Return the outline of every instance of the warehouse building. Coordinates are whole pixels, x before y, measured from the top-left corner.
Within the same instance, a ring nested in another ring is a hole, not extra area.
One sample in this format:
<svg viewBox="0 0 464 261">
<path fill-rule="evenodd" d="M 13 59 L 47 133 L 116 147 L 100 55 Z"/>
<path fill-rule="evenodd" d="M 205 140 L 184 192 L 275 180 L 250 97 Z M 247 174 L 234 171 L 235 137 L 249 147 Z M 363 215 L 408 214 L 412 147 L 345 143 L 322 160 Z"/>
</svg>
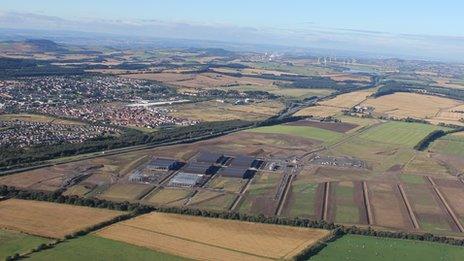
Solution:
<svg viewBox="0 0 464 261">
<path fill-rule="evenodd" d="M 182 172 L 186 173 L 197 174 L 213 174 L 214 170 L 214 168 L 211 163 L 195 162 L 189 162 L 189 163 L 185 165 L 182 169 Z"/>
<path fill-rule="evenodd" d="M 253 170 L 251 170 L 245 167 L 225 167 L 227 168 L 223 168 L 218 172 L 221 176 L 225 177 L 240 178 L 245 179 L 249 179 L 253 177 L 255 173 L 255 171 Z"/>
<path fill-rule="evenodd" d="M 203 151 L 204 152 L 200 152 L 196 158 L 197 163 L 198 162 L 216 164 L 220 164 L 222 165 L 226 163 L 229 158 L 226 156 L 222 154 Z"/>
<path fill-rule="evenodd" d="M 200 183 L 205 175 L 180 172 L 174 176 L 169 182 L 170 187 L 171 186 L 182 187 L 192 187 Z"/>
<path fill-rule="evenodd" d="M 146 168 L 150 170 L 162 170 L 166 171 L 171 170 L 175 170 L 181 167 L 182 165 L 182 163 L 176 160 L 172 159 L 160 158 L 156 158 L 147 164 Z"/>
<path fill-rule="evenodd" d="M 256 168 L 256 169 L 260 168 L 263 163 L 264 162 L 255 158 L 256 157 L 241 155 L 239 155 L 232 159 L 232 160 L 230 164 L 231 167 L 244 168 Z"/>
</svg>

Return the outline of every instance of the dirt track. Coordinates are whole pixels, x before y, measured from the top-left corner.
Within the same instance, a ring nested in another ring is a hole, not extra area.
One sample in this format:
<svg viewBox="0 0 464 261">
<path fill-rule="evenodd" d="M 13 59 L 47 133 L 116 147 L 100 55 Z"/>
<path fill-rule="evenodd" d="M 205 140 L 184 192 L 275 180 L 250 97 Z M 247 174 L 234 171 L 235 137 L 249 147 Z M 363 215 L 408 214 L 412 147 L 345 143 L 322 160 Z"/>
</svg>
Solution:
<svg viewBox="0 0 464 261">
<path fill-rule="evenodd" d="M 433 190 L 446 211 L 447 214 L 451 219 L 455 226 L 454 230 L 457 230 L 457 232 L 464 232 L 464 228 L 462 224 L 460 222 L 457 216 L 451 208 L 451 206 L 450 206 L 434 181 L 431 177 L 427 176 L 426 179 L 431 185 Z"/>
</svg>

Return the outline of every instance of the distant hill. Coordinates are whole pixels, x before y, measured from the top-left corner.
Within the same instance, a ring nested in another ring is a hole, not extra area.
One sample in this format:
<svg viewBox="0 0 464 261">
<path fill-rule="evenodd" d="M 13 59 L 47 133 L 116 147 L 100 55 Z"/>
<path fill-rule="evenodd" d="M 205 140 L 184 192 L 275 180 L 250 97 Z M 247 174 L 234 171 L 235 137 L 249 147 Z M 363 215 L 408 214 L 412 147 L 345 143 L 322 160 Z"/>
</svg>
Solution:
<svg viewBox="0 0 464 261">
<path fill-rule="evenodd" d="M 44 39 L 29 39 L 22 41 L 6 41 L 0 43 L 0 51 L 5 52 L 19 52 L 23 53 L 28 52 L 34 53 L 41 52 L 63 52 L 68 50 L 63 46 L 58 44 L 53 41 Z"/>
</svg>

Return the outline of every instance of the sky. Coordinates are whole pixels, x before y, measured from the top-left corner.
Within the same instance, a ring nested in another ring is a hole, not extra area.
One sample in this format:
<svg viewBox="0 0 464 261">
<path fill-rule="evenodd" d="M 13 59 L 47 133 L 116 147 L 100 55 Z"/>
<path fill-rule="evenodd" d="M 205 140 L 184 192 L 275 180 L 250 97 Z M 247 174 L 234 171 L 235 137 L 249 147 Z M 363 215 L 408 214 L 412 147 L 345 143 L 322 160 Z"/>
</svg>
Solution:
<svg viewBox="0 0 464 261">
<path fill-rule="evenodd" d="M 87 31 L 106 31 L 124 34 L 135 34 L 147 36 L 213 40 L 220 40 L 255 43 L 260 42 L 313 47 L 343 47 L 350 50 L 360 48 L 370 51 L 402 52 L 423 53 L 420 55 L 441 56 L 446 55 L 443 50 L 436 50 L 441 46 L 464 57 L 464 26 L 464 1 L 456 0 L 401 0 L 362 1 L 358 0 L 321 0 L 317 1 L 305 0 L 166 0 L 81 0 L 77 1 L 55 0 L 1 0 L 0 9 L 0 27 L 9 27 L 39 29 L 69 29 Z"/>
</svg>

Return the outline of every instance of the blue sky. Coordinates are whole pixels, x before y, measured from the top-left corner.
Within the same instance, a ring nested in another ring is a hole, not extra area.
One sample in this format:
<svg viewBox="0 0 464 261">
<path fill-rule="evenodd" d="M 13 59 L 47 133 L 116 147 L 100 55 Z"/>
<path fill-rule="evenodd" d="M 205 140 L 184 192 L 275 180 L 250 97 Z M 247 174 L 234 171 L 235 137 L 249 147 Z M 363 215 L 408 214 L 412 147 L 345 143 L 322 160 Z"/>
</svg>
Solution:
<svg viewBox="0 0 464 261">
<path fill-rule="evenodd" d="M 2 0 L 0 10 L 6 11 L 27 12 L 73 19 L 91 18 L 114 19 L 153 19 L 165 21 L 226 24 L 242 26 L 286 28 L 302 28 L 309 24 L 331 28 L 346 28 L 351 29 L 413 34 L 448 35 L 464 35 L 464 20 L 463 16 L 464 6 L 464 1 L 454 0 L 421 0 L 387 0 L 380 1 L 338 0 L 302 1 L 290 0 L 169 0 L 162 1 L 144 0 L 80 0 L 76 1 L 60 0 Z"/>
<path fill-rule="evenodd" d="M 75 0 L 0 0 L 0 28 L 21 29 L 37 29 L 117 34 L 126 36 L 176 38 L 196 40 L 207 40 L 253 44 L 269 44 L 293 47 L 313 48 L 348 51 L 360 51 L 381 54 L 391 57 L 410 57 L 464 61 L 464 0 L 385 0 L 381 1 L 339 0 L 322 0 L 318 1 L 304 0 L 173 0 Z"/>
</svg>

